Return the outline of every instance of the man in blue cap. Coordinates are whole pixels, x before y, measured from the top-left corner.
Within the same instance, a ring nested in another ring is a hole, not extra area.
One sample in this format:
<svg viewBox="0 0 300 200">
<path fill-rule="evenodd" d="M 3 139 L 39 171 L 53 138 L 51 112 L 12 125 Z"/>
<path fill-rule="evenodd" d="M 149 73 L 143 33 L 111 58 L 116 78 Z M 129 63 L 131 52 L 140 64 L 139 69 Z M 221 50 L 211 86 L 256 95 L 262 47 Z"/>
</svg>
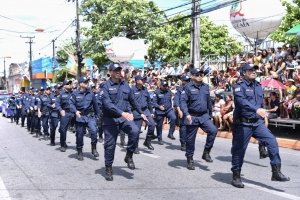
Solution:
<svg viewBox="0 0 300 200">
<path fill-rule="evenodd" d="M 59 129 L 60 137 L 60 146 L 61 144 L 60 150 L 61 152 L 65 152 L 67 147 L 66 140 L 68 127 L 72 118 L 73 118 L 74 114 L 71 112 L 70 107 L 70 100 L 72 92 L 72 85 L 71 87 L 72 81 L 68 80 L 64 80 L 63 83 L 63 88 L 61 92 L 57 97 L 56 105 L 58 110 L 60 114 L 60 125 Z"/>
<path fill-rule="evenodd" d="M 34 88 L 32 87 L 30 87 L 28 91 L 28 95 L 26 97 L 24 101 L 25 109 L 27 113 L 27 129 L 29 133 L 30 131 L 30 134 L 33 134 L 33 130 L 31 130 L 31 126 L 33 121 L 32 122 L 33 116 L 33 107 L 31 106 L 33 99 L 33 92 Z M 22 120 L 25 120 L 23 117 Z"/>
<path fill-rule="evenodd" d="M 51 146 L 55 146 L 55 137 L 56 131 L 60 118 L 59 111 L 56 103 L 57 101 L 57 99 L 60 93 L 60 90 L 61 86 L 57 84 L 58 85 L 53 86 L 53 91 L 50 95 L 50 106 L 51 104 L 50 113 L 50 144 Z"/>
<path fill-rule="evenodd" d="M 154 134 L 155 126 L 155 122 L 153 118 L 153 111 L 151 99 L 149 93 L 147 89 L 144 85 L 145 77 L 143 77 L 139 75 L 135 76 L 135 85 L 132 86 L 132 91 L 134 95 L 135 99 L 143 112 L 143 114 L 138 113 L 138 111 L 133 109 L 134 121 L 140 131 L 143 121 L 147 122 L 148 130 L 146 135 L 146 139 L 144 143 L 144 146 L 151 150 L 155 150 L 154 149 L 151 144 L 151 138 L 153 138 Z M 138 154 L 139 152 L 138 147 L 138 143 L 136 146 L 135 153 Z"/>
<path fill-rule="evenodd" d="M 256 71 L 254 67 L 248 64 L 243 64 L 241 71 L 244 78 L 234 86 L 234 97 L 235 109 L 233 115 L 234 122 L 232 147 L 231 151 L 232 155 L 232 168 L 233 176 L 232 185 L 239 188 L 245 187 L 241 180 L 241 170 L 246 149 L 251 137 L 255 137 L 262 144 L 267 147 L 271 162 L 272 172 L 272 181 L 288 181 L 291 179 L 281 174 L 281 158 L 280 158 L 278 145 L 275 137 L 265 125 L 263 120 L 268 116 L 268 112 L 263 107 L 263 91 L 260 83 L 255 80 L 256 76 Z"/>
<path fill-rule="evenodd" d="M 31 126 L 31 132 L 33 132 L 37 135 L 35 136 L 38 137 L 41 135 L 41 127 L 40 118 L 41 116 L 39 112 L 38 111 L 38 105 L 40 101 L 40 93 L 39 95 L 40 90 L 36 88 L 34 91 L 33 100 L 31 102 L 31 106 L 33 109 L 32 121 Z"/>
<path fill-rule="evenodd" d="M 42 125 L 43 129 L 44 137 L 46 140 L 49 136 L 49 121 L 50 117 L 51 101 L 50 95 L 51 91 L 51 88 L 47 86 L 43 92 L 45 92 L 40 96 L 40 100 L 38 104 L 38 112 L 40 113 L 41 117 Z"/>
<path fill-rule="evenodd" d="M 83 76 L 78 79 L 79 89 L 73 92 L 70 101 L 70 106 L 71 112 L 76 115 L 76 120 L 75 124 L 76 128 L 76 146 L 78 154 L 78 160 L 83 161 L 83 155 L 82 150 L 84 143 L 83 139 L 85 132 L 86 128 L 88 128 L 91 139 L 91 151 L 94 157 L 99 157 L 99 153 L 97 151 L 97 132 L 96 117 L 100 115 L 99 109 L 95 95 L 92 90 L 88 88 L 89 79 Z"/>
<path fill-rule="evenodd" d="M 186 126 L 186 147 L 187 167 L 190 171 L 195 169 L 194 164 L 193 157 L 195 149 L 195 143 L 197 132 L 199 127 L 207 133 L 207 137 L 205 147 L 203 152 L 202 157 L 206 162 L 213 162 L 210 155 L 210 152 L 213 146 L 217 133 L 217 129 L 214 125 L 211 119 L 212 107 L 209 88 L 207 84 L 203 82 L 204 71 L 197 68 L 191 69 L 191 82 L 187 84 L 184 88 L 184 90 L 181 94 L 181 109 L 183 113 L 185 120 L 184 122 Z"/>
<path fill-rule="evenodd" d="M 104 141 L 105 160 L 106 172 L 106 181 L 113 181 L 112 163 L 113 165 L 116 144 L 117 138 L 120 131 L 125 132 L 128 136 L 127 152 L 124 160 L 127 164 L 128 168 L 133 170 L 135 167 L 132 157 L 138 140 L 139 134 L 139 129 L 135 124 L 133 114 L 131 114 L 131 109 L 136 110 L 139 114 L 143 114 L 143 113 L 140 107 L 136 102 L 132 90 L 126 81 L 123 80 L 121 75 L 122 67 L 117 63 L 112 63 L 109 67 L 110 78 L 104 84 L 102 90 L 103 121 Z"/>
<path fill-rule="evenodd" d="M 182 80 L 181 86 L 177 87 L 176 89 L 176 93 L 174 99 L 174 107 L 176 110 L 177 115 L 179 124 L 179 134 L 180 138 L 181 148 L 182 151 L 186 151 L 186 140 L 185 142 L 186 134 L 186 127 L 184 123 L 185 120 L 184 119 L 182 110 L 180 108 L 180 102 L 182 91 L 183 91 L 186 84 L 189 83 L 190 79 L 190 77 L 186 75 L 182 75 L 181 78 L 181 82 Z"/>
<path fill-rule="evenodd" d="M 153 106 L 155 109 L 156 128 L 157 132 L 158 142 L 159 145 L 163 145 L 162 138 L 163 123 L 166 116 L 169 120 L 170 129 L 169 127 L 168 139 L 169 138 L 175 140 L 174 134 L 176 126 L 176 117 L 175 113 L 173 109 L 172 100 L 172 93 L 170 89 L 169 88 L 168 83 L 165 79 L 160 82 L 160 88 L 157 89 L 154 94 L 153 99 Z"/>
</svg>

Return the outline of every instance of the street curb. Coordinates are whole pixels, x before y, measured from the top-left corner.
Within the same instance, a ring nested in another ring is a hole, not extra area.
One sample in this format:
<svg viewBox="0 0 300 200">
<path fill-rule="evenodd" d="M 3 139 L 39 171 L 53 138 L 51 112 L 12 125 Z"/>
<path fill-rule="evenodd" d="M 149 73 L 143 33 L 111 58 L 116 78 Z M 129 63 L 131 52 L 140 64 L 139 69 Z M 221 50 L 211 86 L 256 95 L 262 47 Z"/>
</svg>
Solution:
<svg viewBox="0 0 300 200">
<path fill-rule="evenodd" d="M 300 150 L 300 140 L 296 140 L 281 138 L 276 138 L 279 146 L 285 148 L 293 149 L 296 150 Z M 228 131 L 218 131 L 217 136 L 217 137 L 229 139 L 232 139 L 232 133 Z M 206 135 L 206 133 L 202 130 L 199 128 L 197 133 L 202 135 Z M 251 138 L 250 142 L 256 144 L 259 142 L 256 139 L 252 138 Z M 169 127 L 169 125 L 165 124 L 164 127 L 164 129 L 168 129 Z M 177 130 L 179 129 L 177 128 L 176 128 Z"/>
</svg>

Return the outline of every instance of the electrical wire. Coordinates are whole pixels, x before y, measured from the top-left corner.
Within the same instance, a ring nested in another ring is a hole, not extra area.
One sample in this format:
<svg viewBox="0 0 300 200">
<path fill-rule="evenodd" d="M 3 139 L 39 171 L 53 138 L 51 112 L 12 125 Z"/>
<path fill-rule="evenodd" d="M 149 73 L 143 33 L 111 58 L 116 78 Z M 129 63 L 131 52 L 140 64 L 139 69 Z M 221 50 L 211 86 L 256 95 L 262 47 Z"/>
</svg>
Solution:
<svg viewBox="0 0 300 200">
<path fill-rule="evenodd" d="M 11 18 L 9 17 L 5 17 L 7 16 L 0 15 L 0 17 L 13 21 L 14 21 L 21 24 L 34 28 L 37 28 L 35 26 L 22 22 Z"/>
</svg>

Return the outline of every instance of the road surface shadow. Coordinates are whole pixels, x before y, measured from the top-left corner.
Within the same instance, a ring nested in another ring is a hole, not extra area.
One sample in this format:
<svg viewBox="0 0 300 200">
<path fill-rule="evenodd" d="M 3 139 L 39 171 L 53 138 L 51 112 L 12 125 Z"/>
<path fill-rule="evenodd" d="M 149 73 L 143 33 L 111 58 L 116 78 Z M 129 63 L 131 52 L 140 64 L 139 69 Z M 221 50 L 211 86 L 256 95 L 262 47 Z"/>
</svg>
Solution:
<svg viewBox="0 0 300 200">
<path fill-rule="evenodd" d="M 227 173 L 215 172 L 211 177 L 215 180 L 219 182 L 231 185 L 232 175 L 232 173 Z"/>
<path fill-rule="evenodd" d="M 123 169 L 124 168 L 128 169 L 127 167 L 119 166 L 115 166 L 111 167 L 113 168 L 113 176 L 121 176 L 126 178 L 127 179 L 133 179 L 134 173 L 131 173 Z M 102 175 L 105 179 L 105 167 L 103 167 L 100 169 L 95 170 L 95 174 L 99 174 Z"/>
<path fill-rule="evenodd" d="M 227 162 L 231 162 L 232 157 L 230 156 L 218 156 L 215 158 L 221 161 Z M 268 166 L 267 166 L 256 163 L 244 160 L 244 164 L 245 163 L 261 167 L 270 167 Z"/>
<path fill-rule="evenodd" d="M 95 161 L 99 160 L 99 159 L 95 157 L 89 152 L 83 152 L 83 158 L 88 158 L 92 160 L 96 160 Z M 78 157 L 77 151 L 76 153 L 68 155 L 69 158 L 75 159 L 79 158 Z"/>
<path fill-rule="evenodd" d="M 187 166 L 187 160 L 176 159 L 176 160 L 171 161 L 167 164 L 170 166 L 177 169 L 184 168 L 188 167 Z M 208 168 L 208 166 L 201 165 L 199 161 L 195 160 L 194 161 L 195 168 L 200 168 L 202 170 L 207 171 L 211 171 Z"/>
<path fill-rule="evenodd" d="M 263 183 L 257 182 L 249 179 L 243 178 L 242 177 L 242 180 L 244 183 L 248 183 L 254 185 L 262 187 L 267 189 L 276 191 L 281 192 L 285 192 L 285 190 L 275 188 L 271 186 L 267 185 Z"/>
</svg>

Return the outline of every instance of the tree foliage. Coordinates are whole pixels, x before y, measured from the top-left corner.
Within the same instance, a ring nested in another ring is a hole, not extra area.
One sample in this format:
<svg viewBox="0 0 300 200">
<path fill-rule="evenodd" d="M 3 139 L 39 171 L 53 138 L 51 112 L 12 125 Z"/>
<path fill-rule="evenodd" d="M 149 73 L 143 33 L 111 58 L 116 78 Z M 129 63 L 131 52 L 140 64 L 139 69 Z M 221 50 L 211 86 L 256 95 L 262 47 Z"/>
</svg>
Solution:
<svg viewBox="0 0 300 200">
<path fill-rule="evenodd" d="M 161 22 L 163 15 L 153 1 L 141 0 L 109 0 L 111 1 L 103 0 L 84 0 L 82 4 L 82 13 L 84 17 L 84 20 L 91 23 L 91 27 L 83 31 L 83 33 L 87 38 L 84 48 L 89 50 L 85 53 L 92 57 L 96 63 L 104 63 L 108 61 L 102 44 L 105 41 L 110 39 L 115 36 L 125 36 L 130 39 L 147 38 L 149 27 L 155 26 Z"/>
<path fill-rule="evenodd" d="M 297 39 L 297 36 L 290 36 L 286 35 L 286 32 L 290 29 L 294 27 L 296 25 L 300 23 L 300 0 L 292 0 L 292 2 L 286 1 L 287 0 L 283 1 L 283 4 L 286 8 L 286 14 L 282 21 L 280 26 L 279 27 L 271 36 L 272 39 L 278 42 L 293 43 L 295 43 Z"/>
<path fill-rule="evenodd" d="M 164 26 L 153 30 L 150 34 L 150 40 L 151 42 L 149 52 L 150 58 L 157 59 L 163 56 L 166 61 L 176 61 L 180 58 L 185 58 L 189 57 L 190 51 L 190 42 L 191 19 L 186 18 L 182 20 L 176 20 L 184 17 L 178 15 L 173 18 L 169 20 L 177 22 L 167 24 Z M 233 38 L 229 36 L 228 30 L 226 26 L 219 26 L 215 24 L 206 17 L 201 17 L 200 22 L 201 29 L 200 38 L 200 50 L 202 56 L 214 54 L 215 55 L 226 55 L 226 50 L 229 55 L 243 51 L 242 50 L 242 45 Z"/>
</svg>

